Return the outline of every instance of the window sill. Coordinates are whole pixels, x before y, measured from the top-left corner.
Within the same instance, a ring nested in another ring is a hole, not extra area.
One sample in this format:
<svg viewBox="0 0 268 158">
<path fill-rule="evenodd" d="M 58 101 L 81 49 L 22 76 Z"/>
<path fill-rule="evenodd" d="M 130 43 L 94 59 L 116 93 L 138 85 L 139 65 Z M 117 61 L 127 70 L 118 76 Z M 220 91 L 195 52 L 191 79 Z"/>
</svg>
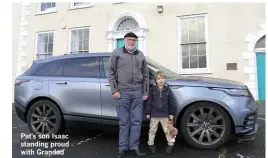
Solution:
<svg viewBox="0 0 268 158">
<path fill-rule="evenodd" d="M 179 74 L 181 75 L 185 75 L 200 74 L 212 74 L 211 70 L 207 68 L 205 69 L 183 69 L 179 70 Z"/>
<path fill-rule="evenodd" d="M 113 4 L 121 4 L 126 2 L 113 2 Z"/>
<path fill-rule="evenodd" d="M 55 13 L 57 13 L 57 11 L 48 11 L 44 12 L 39 12 L 35 14 L 36 16 L 41 15 Z"/>
<path fill-rule="evenodd" d="M 93 4 L 88 4 L 90 5 L 80 6 L 75 7 L 71 7 L 67 10 L 75 10 L 79 9 L 90 8 L 94 6 Z"/>
</svg>

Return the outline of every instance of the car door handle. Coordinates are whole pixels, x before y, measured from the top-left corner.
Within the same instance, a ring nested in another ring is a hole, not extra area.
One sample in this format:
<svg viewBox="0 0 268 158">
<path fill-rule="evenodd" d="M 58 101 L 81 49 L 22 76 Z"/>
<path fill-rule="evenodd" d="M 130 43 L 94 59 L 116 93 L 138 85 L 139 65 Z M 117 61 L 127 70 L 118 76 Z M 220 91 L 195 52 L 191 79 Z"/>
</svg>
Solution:
<svg viewBox="0 0 268 158">
<path fill-rule="evenodd" d="M 111 86 L 108 84 L 106 85 L 104 86 Z"/>
<path fill-rule="evenodd" d="M 66 82 L 56 82 L 58 83 L 54 83 L 57 84 L 66 85 L 68 83 Z"/>
</svg>

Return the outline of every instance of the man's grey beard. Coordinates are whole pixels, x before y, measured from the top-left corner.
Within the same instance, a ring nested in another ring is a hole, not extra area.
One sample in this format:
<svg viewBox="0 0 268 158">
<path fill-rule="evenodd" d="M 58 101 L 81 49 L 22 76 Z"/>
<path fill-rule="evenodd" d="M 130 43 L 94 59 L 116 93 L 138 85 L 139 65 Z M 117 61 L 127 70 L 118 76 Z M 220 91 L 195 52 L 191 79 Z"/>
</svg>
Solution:
<svg viewBox="0 0 268 158">
<path fill-rule="evenodd" d="M 130 46 L 126 45 L 127 49 L 131 51 L 135 49 L 136 46 Z"/>
</svg>

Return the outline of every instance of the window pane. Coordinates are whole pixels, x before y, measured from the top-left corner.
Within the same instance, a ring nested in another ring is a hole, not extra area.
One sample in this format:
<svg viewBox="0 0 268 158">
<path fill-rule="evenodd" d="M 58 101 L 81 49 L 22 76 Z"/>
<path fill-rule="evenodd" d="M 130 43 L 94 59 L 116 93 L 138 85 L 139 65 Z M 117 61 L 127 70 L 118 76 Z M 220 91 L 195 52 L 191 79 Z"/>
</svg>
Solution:
<svg viewBox="0 0 268 158">
<path fill-rule="evenodd" d="M 89 39 L 89 29 L 84 29 L 84 39 Z"/>
<path fill-rule="evenodd" d="M 79 41 L 76 41 L 76 51 L 79 51 Z"/>
<path fill-rule="evenodd" d="M 44 53 L 45 53 L 45 45 L 43 44 L 41 44 L 37 46 L 37 54 Z"/>
<path fill-rule="evenodd" d="M 79 50 L 83 50 L 83 41 L 79 41 Z"/>
<path fill-rule="evenodd" d="M 189 56 L 189 45 L 182 45 L 182 56 Z"/>
<path fill-rule="evenodd" d="M 49 43 L 51 44 L 48 44 L 48 53 L 52 53 L 53 51 L 53 43 Z"/>
<path fill-rule="evenodd" d="M 45 34 L 43 35 L 44 39 L 44 42 L 42 42 L 47 44 L 48 42 L 48 38 L 49 34 Z"/>
<path fill-rule="evenodd" d="M 74 2 L 74 4 L 72 5 L 77 6 L 88 5 L 90 3 L 88 2 Z"/>
<path fill-rule="evenodd" d="M 39 56 L 38 53 L 36 58 L 38 59 L 42 59 L 47 58 L 52 56 L 52 54 L 48 54 L 40 55 Z"/>
<path fill-rule="evenodd" d="M 190 44 L 190 55 L 197 55 L 197 44 Z"/>
<path fill-rule="evenodd" d="M 80 4 L 80 2 L 74 2 L 74 6 L 79 6 Z"/>
<path fill-rule="evenodd" d="M 188 43 L 189 42 L 188 37 L 188 19 L 181 19 L 181 39 L 182 43 Z"/>
<path fill-rule="evenodd" d="M 78 39 L 77 34 L 77 30 L 72 30 L 71 33 L 71 41 L 77 41 Z"/>
<path fill-rule="evenodd" d="M 79 29 L 81 30 L 78 30 L 78 38 L 79 42 L 81 40 L 83 40 L 83 29 Z"/>
<path fill-rule="evenodd" d="M 189 57 L 183 57 L 182 60 L 182 68 L 184 69 L 185 68 L 189 68 Z"/>
<path fill-rule="evenodd" d="M 42 44 L 38 44 L 37 47 L 37 54 L 43 53 L 42 52 Z"/>
<path fill-rule="evenodd" d="M 198 41 L 201 42 L 205 41 L 205 18 L 203 17 L 197 17 L 198 31 Z"/>
<path fill-rule="evenodd" d="M 199 56 L 199 68 L 206 68 L 207 67 L 206 56 Z"/>
<path fill-rule="evenodd" d="M 64 76 L 79 77 L 98 77 L 100 76 L 99 67 L 99 63 L 98 58 L 79 58 L 81 59 L 76 59 L 72 60 L 66 64 L 66 65 L 63 70 L 63 74 Z"/>
<path fill-rule="evenodd" d="M 49 36 L 48 43 L 53 43 L 53 42 L 54 38 L 53 40 L 54 36 L 53 38 L 54 34 L 53 33 L 49 33 Z"/>
<path fill-rule="evenodd" d="M 45 11 L 46 9 L 46 3 L 42 2 L 41 5 L 41 11 Z"/>
<path fill-rule="evenodd" d="M 54 8 L 56 7 L 56 3 L 54 1 L 52 4 L 53 9 Z"/>
<path fill-rule="evenodd" d="M 51 3 L 47 3 L 47 8 L 51 8 L 52 6 L 52 4 Z"/>
<path fill-rule="evenodd" d="M 44 55 L 37 55 L 37 59 L 43 59 L 47 57 Z"/>
<path fill-rule="evenodd" d="M 71 42 L 71 50 L 72 52 L 76 51 L 76 42 Z"/>
<path fill-rule="evenodd" d="M 202 44 L 198 44 L 198 55 L 206 55 L 206 44 L 204 43 Z"/>
<path fill-rule="evenodd" d="M 263 37 L 258 40 L 254 48 L 254 49 L 261 48 L 265 48 L 266 46 L 265 47 L 266 36 L 264 35 Z"/>
<path fill-rule="evenodd" d="M 88 52 L 89 48 L 89 40 L 84 40 L 83 43 L 83 50 L 87 50 Z"/>
<path fill-rule="evenodd" d="M 36 44 L 42 44 L 43 40 L 42 42 L 42 35 L 40 33 L 38 36 L 38 43 Z"/>
<path fill-rule="evenodd" d="M 44 52 L 42 53 L 48 53 L 48 44 L 43 45 L 45 46 Z"/>
<path fill-rule="evenodd" d="M 190 18 L 189 21 L 189 42 L 197 42 L 197 31 L 196 26 L 197 22 L 196 24 L 196 18 Z"/>
<path fill-rule="evenodd" d="M 198 68 L 198 56 L 191 56 L 190 59 L 190 68 Z"/>
</svg>

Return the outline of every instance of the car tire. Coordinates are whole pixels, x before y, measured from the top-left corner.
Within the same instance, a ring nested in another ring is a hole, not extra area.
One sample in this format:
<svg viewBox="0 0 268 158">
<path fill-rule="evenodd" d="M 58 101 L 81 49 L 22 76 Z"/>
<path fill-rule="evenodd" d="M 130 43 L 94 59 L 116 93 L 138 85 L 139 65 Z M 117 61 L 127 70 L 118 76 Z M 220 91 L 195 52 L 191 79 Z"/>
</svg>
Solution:
<svg viewBox="0 0 268 158">
<path fill-rule="evenodd" d="M 32 133 L 37 135 L 44 134 L 48 135 L 55 134 L 59 133 L 62 128 L 62 116 L 60 111 L 58 107 L 52 102 L 48 100 L 40 100 L 36 102 L 31 106 L 27 115 L 27 123 L 29 128 Z"/>
<path fill-rule="evenodd" d="M 220 147 L 225 144 L 225 143 L 229 138 L 231 134 L 231 122 L 230 118 L 225 110 L 220 106 L 212 103 L 206 102 L 201 102 L 192 105 L 186 109 L 181 119 L 180 126 L 181 133 L 186 142 L 191 146 L 197 149 L 215 149 Z"/>
</svg>

